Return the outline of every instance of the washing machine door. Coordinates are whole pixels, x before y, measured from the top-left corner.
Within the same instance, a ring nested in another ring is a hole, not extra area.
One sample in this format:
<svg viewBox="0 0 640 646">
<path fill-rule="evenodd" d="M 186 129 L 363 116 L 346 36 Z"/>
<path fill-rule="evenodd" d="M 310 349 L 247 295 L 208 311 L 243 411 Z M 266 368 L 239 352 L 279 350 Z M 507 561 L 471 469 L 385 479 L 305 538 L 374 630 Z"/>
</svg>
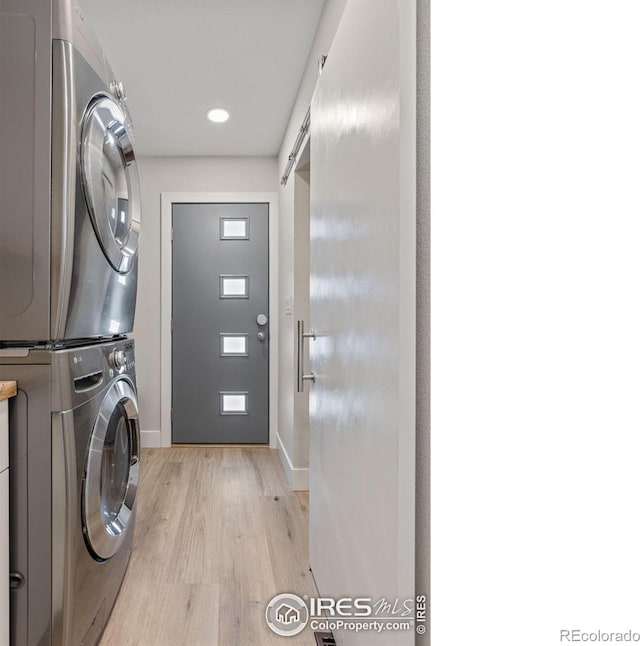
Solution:
<svg viewBox="0 0 640 646">
<path fill-rule="evenodd" d="M 137 166 L 132 144 L 132 137 L 127 127 L 124 113 L 115 100 L 108 95 L 100 95 L 89 104 L 83 119 L 81 137 L 81 174 L 83 190 L 94 229 L 105 256 L 114 269 L 121 273 L 128 273 L 136 258 L 140 228 L 140 194 Z"/>
<path fill-rule="evenodd" d="M 98 560 L 108 559 L 116 553 L 123 541 L 132 518 L 139 476 L 139 432 L 138 409 L 135 391 L 129 381 L 123 378 L 113 383 L 105 395 L 96 418 L 89 446 L 83 492 L 83 528 L 88 547 Z"/>
</svg>

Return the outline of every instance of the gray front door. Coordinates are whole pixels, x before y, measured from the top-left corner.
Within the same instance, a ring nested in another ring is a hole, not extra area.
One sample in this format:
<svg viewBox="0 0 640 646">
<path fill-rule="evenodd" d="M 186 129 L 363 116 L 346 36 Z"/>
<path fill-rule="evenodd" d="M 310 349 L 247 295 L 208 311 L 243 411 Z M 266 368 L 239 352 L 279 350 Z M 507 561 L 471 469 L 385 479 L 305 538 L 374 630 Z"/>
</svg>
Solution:
<svg viewBox="0 0 640 646">
<path fill-rule="evenodd" d="M 172 434 L 174 443 L 268 443 L 269 304 L 268 204 L 225 204 L 173 204 L 172 310 L 173 314 L 172 351 Z"/>
</svg>

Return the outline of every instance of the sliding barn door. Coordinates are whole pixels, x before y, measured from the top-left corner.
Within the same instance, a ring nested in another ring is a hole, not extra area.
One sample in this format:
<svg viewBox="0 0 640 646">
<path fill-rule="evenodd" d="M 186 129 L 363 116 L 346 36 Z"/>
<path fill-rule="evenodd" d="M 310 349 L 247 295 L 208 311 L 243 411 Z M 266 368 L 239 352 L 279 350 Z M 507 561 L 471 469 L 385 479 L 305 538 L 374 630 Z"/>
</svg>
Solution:
<svg viewBox="0 0 640 646">
<path fill-rule="evenodd" d="M 310 388 L 310 560 L 321 596 L 364 596 L 390 599 L 411 597 L 414 593 L 415 398 L 415 3 L 410 0 L 348 1 L 312 103 L 310 325 L 318 334 L 310 343 L 310 368 L 317 376 Z M 340 646 L 356 644 L 412 645 L 416 634 L 413 630 L 380 634 L 345 632 L 337 635 Z"/>
</svg>

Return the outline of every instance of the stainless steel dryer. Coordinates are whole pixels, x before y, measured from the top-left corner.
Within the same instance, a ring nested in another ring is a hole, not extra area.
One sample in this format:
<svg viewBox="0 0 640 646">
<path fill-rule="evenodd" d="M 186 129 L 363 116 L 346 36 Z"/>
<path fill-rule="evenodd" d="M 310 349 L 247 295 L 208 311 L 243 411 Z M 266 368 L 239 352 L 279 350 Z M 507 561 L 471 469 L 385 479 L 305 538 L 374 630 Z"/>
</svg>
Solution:
<svg viewBox="0 0 640 646">
<path fill-rule="evenodd" d="M 98 642 L 119 591 L 131 553 L 139 472 L 139 430 L 133 341 L 126 340 L 57 350 L 35 349 L 0 349 L 0 380 L 8 374 L 18 381 L 19 393 L 10 403 L 10 494 L 11 646 L 92 646 Z"/>
<path fill-rule="evenodd" d="M 0 341 L 8 342 L 89 339 L 127 334 L 133 330 L 137 277 L 137 251 L 140 223 L 139 187 L 131 124 L 127 114 L 124 90 L 115 78 L 98 43 L 74 0 L 0 0 L 0 196 Z"/>
</svg>

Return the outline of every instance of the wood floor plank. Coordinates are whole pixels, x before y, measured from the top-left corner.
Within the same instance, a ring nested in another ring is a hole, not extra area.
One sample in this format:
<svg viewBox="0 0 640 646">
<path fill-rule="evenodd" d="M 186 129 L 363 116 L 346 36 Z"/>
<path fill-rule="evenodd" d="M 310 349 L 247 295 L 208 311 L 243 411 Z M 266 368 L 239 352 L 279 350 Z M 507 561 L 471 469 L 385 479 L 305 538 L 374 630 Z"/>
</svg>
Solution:
<svg viewBox="0 0 640 646">
<path fill-rule="evenodd" d="M 171 581 L 183 583 L 207 583 L 219 580 L 222 548 L 222 537 L 223 517 L 220 504 L 223 493 L 222 456 L 220 452 L 213 452 L 208 449 L 198 449 L 194 459 L 193 455 L 188 457 L 185 485 L 188 493 L 183 508 L 177 511 L 179 518 L 173 546 Z"/>
<path fill-rule="evenodd" d="M 246 458 L 247 461 L 255 471 L 256 478 L 258 486 L 262 493 L 267 496 L 275 496 L 280 495 L 287 496 L 291 493 L 279 460 L 274 460 L 274 451 L 269 450 L 265 451 L 246 451 Z"/>
<path fill-rule="evenodd" d="M 243 464 L 248 466 L 228 466 L 223 469 L 223 490 L 224 510 L 222 555 L 224 555 L 221 583 L 220 616 L 220 642 L 232 646 L 242 646 L 246 644 L 272 644 L 273 640 L 264 621 L 264 610 L 269 600 L 274 596 L 275 584 L 269 553 L 267 537 L 260 510 L 261 489 L 254 469 L 244 451 L 229 457 L 227 464 Z"/>
<path fill-rule="evenodd" d="M 308 551 L 307 522 L 296 496 L 263 497 L 261 502 L 262 523 L 266 529 L 269 549 L 269 556 L 277 590 L 285 592 L 292 592 L 301 596 L 305 594 L 311 596 L 315 594 L 316 588 L 308 564 Z"/>
<path fill-rule="evenodd" d="M 101 642 L 101 646 L 172 646 L 180 644 L 187 644 L 195 646 L 212 646 L 218 644 L 218 629 L 219 585 L 200 585 L 155 583 L 153 587 L 140 588 L 139 593 L 129 599 L 126 610 L 113 613 Z"/>
<path fill-rule="evenodd" d="M 293 491 L 294 494 L 298 500 L 300 504 L 303 511 L 308 513 L 309 509 L 309 491 Z"/>
<path fill-rule="evenodd" d="M 237 448 L 233 448 L 223 449 L 223 466 L 228 467 L 245 467 L 250 466 L 250 464 L 246 454 L 247 449 L 239 447 Z M 264 449 L 254 449 L 252 450 L 260 451 Z"/>
<path fill-rule="evenodd" d="M 179 530 L 180 512 L 186 505 L 188 491 L 182 484 L 188 474 L 183 463 L 176 461 L 167 461 L 159 471 L 155 479 L 146 481 L 139 488 L 139 505 L 137 513 L 133 555 L 129 566 L 130 578 L 148 581 L 169 582 L 168 573 L 172 565 L 167 557 L 173 554 L 173 550 Z"/>
<path fill-rule="evenodd" d="M 101 646 L 312 646 L 316 643 L 309 629 L 294 638 L 278 637 L 270 631 L 265 622 L 265 610 L 270 599 L 282 592 L 313 595 L 318 594 L 308 569 L 307 508 L 303 498 L 289 491 L 277 454 L 269 448 L 173 447 L 169 449 L 144 449 L 143 453 L 133 554 L 119 597 L 102 639 Z"/>
</svg>

